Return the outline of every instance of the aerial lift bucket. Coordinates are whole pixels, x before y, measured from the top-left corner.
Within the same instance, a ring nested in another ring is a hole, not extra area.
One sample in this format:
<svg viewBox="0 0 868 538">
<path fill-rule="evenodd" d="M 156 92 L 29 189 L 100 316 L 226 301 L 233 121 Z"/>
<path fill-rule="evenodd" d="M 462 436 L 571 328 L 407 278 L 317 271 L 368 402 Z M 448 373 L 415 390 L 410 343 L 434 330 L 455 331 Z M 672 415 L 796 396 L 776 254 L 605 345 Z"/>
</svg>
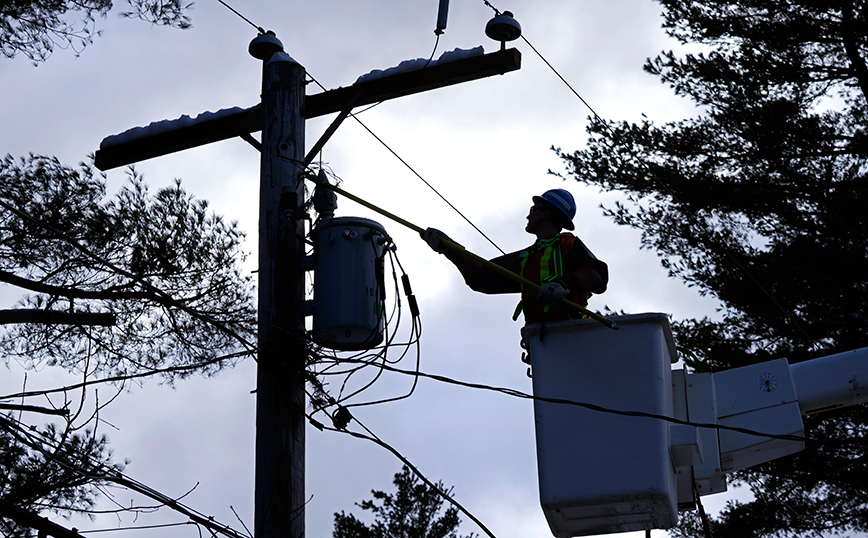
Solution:
<svg viewBox="0 0 868 538">
<path fill-rule="evenodd" d="M 671 364 L 677 357 L 667 315 L 659 312 L 611 318 L 622 328 L 617 333 L 590 319 L 527 325 L 521 333 L 531 355 L 540 495 L 542 507 L 553 534 L 559 538 L 673 527 L 677 521 L 677 493 L 675 465 L 671 457 L 670 422 L 643 416 L 627 416 L 576 405 L 574 401 L 612 410 L 673 416 Z"/>
</svg>

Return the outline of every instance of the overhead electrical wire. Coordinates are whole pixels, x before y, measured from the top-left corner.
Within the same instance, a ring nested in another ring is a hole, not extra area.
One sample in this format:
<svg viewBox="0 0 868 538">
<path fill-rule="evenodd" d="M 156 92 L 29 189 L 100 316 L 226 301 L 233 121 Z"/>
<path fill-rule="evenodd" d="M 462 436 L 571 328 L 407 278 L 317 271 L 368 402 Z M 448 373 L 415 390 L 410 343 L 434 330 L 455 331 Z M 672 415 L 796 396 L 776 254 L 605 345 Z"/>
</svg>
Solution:
<svg viewBox="0 0 868 538">
<path fill-rule="evenodd" d="M 384 254 L 389 256 L 394 284 L 394 304 L 392 316 L 384 321 L 385 344 L 374 348 L 375 353 L 371 354 L 369 350 L 360 352 L 354 355 L 346 356 L 335 353 L 327 355 L 310 351 L 314 358 L 313 365 L 326 365 L 323 369 L 315 372 L 315 375 L 345 376 L 337 395 L 326 406 L 338 405 L 349 408 L 396 401 L 409 397 L 416 388 L 416 379 L 407 393 L 400 396 L 379 399 L 374 401 L 346 403 L 373 386 L 381 377 L 384 371 L 378 368 L 374 377 L 362 386 L 344 396 L 344 390 L 351 377 L 360 372 L 366 366 L 376 367 L 380 363 L 396 364 L 402 361 L 414 345 L 416 350 L 416 368 L 420 368 L 421 352 L 420 342 L 421 330 L 421 321 L 417 312 L 411 306 L 411 325 L 407 343 L 396 344 L 395 340 L 400 330 L 402 309 L 396 264 L 403 270 L 394 245 L 385 249 Z M 404 348 L 397 358 L 389 358 L 390 349 L 399 346 Z M 401 280 L 405 282 L 405 295 L 412 296 L 407 275 L 404 273 Z M 332 370 L 346 365 L 350 361 L 357 365 L 349 369 Z M 395 329 L 390 331 L 391 320 L 394 320 Z M 379 295 L 380 291 L 375 291 L 374 296 Z"/>
<path fill-rule="evenodd" d="M 436 37 L 434 47 L 429 57 L 424 65 L 419 69 L 425 69 L 432 61 L 438 47 L 440 39 L 440 34 L 437 34 Z M 370 110 L 378 106 L 386 101 L 386 99 L 383 99 L 353 114 L 361 114 Z"/>
<path fill-rule="evenodd" d="M 791 436 L 773 435 L 746 429 L 728 427 L 715 424 L 700 424 L 647 413 L 613 410 L 585 403 L 559 399 L 551 399 L 536 397 L 516 390 L 458 381 L 442 376 L 422 372 L 418 370 L 412 372 L 396 368 L 385 363 L 375 364 L 378 368 L 416 377 L 425 377 L 444 382 L 472 388 L 494 391 L 525 399 L 532 399 L 567 405 L 574 405 L 587 408 L 592 410 L 620 415 L 643 417 L 700 427 L 711 428 L 721 430 L 730 430 L 765 437 L 805 442 L 831 444 L 835 446 L 863 450 L 867 447 L 828 440 Z M 156 500 L 166 499 L 166 506 L 178 510 L 178 507 L 182 506 L 169 498 L 156 493 L 142 484 L 135 483 L 132 479 L 126 478 L 115 482 L 150 496 Z M 361 438 L 366 438 L 386 448 L 410 466 L 409 461 L 395 449 L 375 437 L 368 437 L 358 433 L 336 428 L 332 431 L 337 431 Z M 304 409 L 299 409 L 317 429 L 325 429 L 332 430 L 318 421 Z M 13 211 L 17 214 L 51 230 L 64 240 L 71 241 L 65 234 L 61 234 L 38 220 L 28 216 L 22 216 L 19 212 Z M 238 535 L 236 531 L 226 532 L 211 528 L 212 532 L 220 532 L 232 538 L 238 538 L 244 535 Z M 75 243 L 72 245 L 81 249 L 88 255 L 104 263 L 97 255 Z M 475 521 L 479 521 L 477 519 L 461 507 L 462 512 Z M 222 326 L 221 322 L 206 318 L 207 322 Z M 427 480 L 413 467 L 414 471 L 421 479 Z M 358 359 L 340 359 L 345 362 L 352 362 Z M 189 516 L 187 506 L 181 512 Z M 459 506 L 456 501 L 450 499 L 450 502 Z M 0 205 L 8 208 L 6 204 L 0 201 Z M 239 341 L 247 342 L 238 335 Z M 276 383 L 277 387 L 282 387 L 281 383 Z M 486 528 L 479 522 L 480 528 Z M 6 418 L 1 421 L 6 423 Z M 70 466 L 76 471 L 75 466 Z M 489 531 L 489 536 L 494 536 Z M 329 405 L 335 405 L 334 401 Z M 358 422 L 357 418 L 352 418 Z M 191 513 L 196 513 L 190 509 Z"/>
<path fill-rule="evenodd" d="M 94 260 L 108 268 L 140 284 L 147 290 L 155 294 L 171 304 L 203 322 L 211 324 L 226 332 L 247 348 L 246 352 L 237 355 L 251 354 L 256 361 L 255 352 L 259 351 L 258 345 L 247 340 L 235 331 L 231 330 L 219 321 L 204 315 L 181 303 L 151 284 L 111 263 L 64 233 L 40 221 L 0 200 L 0 205 L 17 216 L 41 226 Z M 216 523 L 211 519 L 209 525 L 204 525 L 204 516 L 200 517 L 193 509 L 184 506 L 172 499 L 162 495 L 154 490 L 119 473 L 117 477 L 91 475 L 69 463 L 63 462 L 72 470 L 93 478 L 104 479 L 132 489 L 161 502 L 166 506 L 191 517 L 197 524 L 206 526 L 212 533 L 219 532 L 233 538 L 243 537 L 228 526 L 222 529 L 214 527 Z M 500 248 L 443 196 L 361 121 L 355 118 L 362 126 L 437 194 L 472 226 L 499 250 L 503 252 Z M 419 337 L 421 333 L 421 322 L 413 315 L 410 344 L 416 344 L 417 356 L 416 368 L 419 369 Z M 415 389 L 417 382 L 414 378 L 413 384 L 408 393 L 403 395 L 371 402 L 358 403 L 353 405 L 370 405 L 400 400 L 409 397 Z M 160 372 L 171 372 L 189 368 L 187 367 L 172 367 L 132 376 L 120 376 L 111 379 L 118 380 L 155 375 Z M 408 460 L 393 448 L 388 448 L 406 464 L 425 482 L 432 485 Z M 477 518 L 468 512 L 450 497 L 449 501 L 472 519 L 493 538 L 493 536 Z M 95 383 L 109 382 L 109 379 L 90 382 L 86 381 L 72 387 L 83 388 Z M 250 24 L 252 23 L 222 1 L 218 0 Z M 389 447 L 364 428 L 374 437 L 370 438 L 382 446 Z M 383 365 L 387 362 L 396 363 L 406 354 L 406 349 L 401 358 L 388 362 L 383 354 Z M 43 452 L 41 445 L 26 443 L 33 448 Z M 280 383 L 271 380 L 285 392 Z M 335 400 L 331 405 L 340 405 Z M 294 380 L 300 383 L 304 386 L 304 381 Z M 69 386 L 58 390 L 69 390 Z M 300 409 L 301 413 L 306 413 L 304 409 Z M 397 301 L 400 295 L 396 293 Z M 38 391 L 43 394 L 48 391 Z"/>
<path fill-rule="evenodd" d="M 106 480 L 127 487 L 161 502 L 166 506 L 188 516 L 198 524 L 206 527 L 212 532 L 218 532 L 232 538 L 247 538 L 227 526 L 214 528 L 218 524 L 212 519 L 200 514 L 194 510 L 120 473 L 116 476 L 100 475 L 94 475 L 62 460 L 57 460 L 72 470 L 85 476 Z M 20 217 L 30 221 L 47 229 L 88 256 L 121 274 L 126 272 L 111 264 L 95 253 L 84 247 L 67 235 L 40 221 L 24 213 L 19 211 L 0 200 L 1 205 Z M 412 469 L 417 476 L 428 484 L 434 486 L 409 460 L 392 447 L 373 436 L 369 437 L 353 432 L 335 429 L 354 436 L 368 439 L 388 449 Z M 455 499 L 446 499 L 473 520 L 493 538 L 494 536 L 479 520 L 465 509 Z M 298 409 L 319 429 L 326 428 L 316 420 L 304 408 Z M 253 349 L 248 351 L 258 351 L 258 346 L 248 342 L 242 337 L 233 332 L 233 336 L 243 343 L 250 345 Z M 44 452 L 42 446 L 36 443 L 30 442 L 18 436 L 27 445 L 39 451 Z M 204 317 L 204 321 L 214 324 L 227 330 L 219 321 Z M 0 424 L 10 424 L 9 420 L 4 417 L 0 417 Z M 285 393 L 282 384 L 272 379 L 276 386 Z M 26 429 L 18 429 L 24 436 L 31 435 Z M 172 297 L 163 293 L 167 300 L 174 301 Z M 83 387 L 89 384 L 85 382 L 77 385 Z M 149 285 L 154 291 L 159 292 L 157 288 Z M 164 371 L 172 371 L 176 368 L 169 368 Z M 380 364 L 380 369 L 384 368 L 386 364 Z M 296 381 L 301 383 L 305 391 L 304 382 Z M 414 380 L 413 388 L 417 385 Z M 335 405 L 334 401 L 329 405 Z M 400 399 L 406 396 L 396 398 Z"/>
<path fill-rule="evenodd" d="M 419 370 L 418 353 L 417 358 L 416 370 L 411 372 L 388 365 L 391 361 L 384 360 L 380 363 L 372 364 L 361 359 L 337 359 L 341 362 L 348 362 L 359 361 L 361 369 L 367 365 L 376 366 L 381 371 L 386 370 L 414 376 L 413 387 L 410 391 L 410 395 L 415 388 L 419 377 L 424 377 L 472 388 L 491 390 L 522 398 L 546 401 L 568 405 L 575 405 L 602 412 L 631 416 L 640 416 L 701 427 L 731 430 L 749 434 L 788 440 L 798 440 L 808 442 L 821 442 L 822 440 L 793 436 L 777 436 L 745 429 L 727 427 L 715 424 L 699 424 L 682 421 L 668 417 L 646 413 L 618 411 L 580 402 L 565 400 L 540 398 L 510 389 L 494 387 L 451 380 L 442 376 L 424 373 Z M 174 299 L 145 282 L 112 265 L 64 234 L 19 211 L 0 200 L 0 205 L 23 218 L 36 222 L 57 234 L 59 237 L 110 268 L 140 283 L 150 291 L 160 294 L 169 301 Z M 497 245 L 403 159 L 356 116 L 352 114 L 354 119 L 363 127 L 415 175 L 442 199 L 478 232 L 502 253 L 502 249 Z M 434 487 L 433 483 L 422 475 L 408 460 L 395 449 L 378 438 L 354 417 L 353 418 L 369 433 L 370 437 L 356 432 L 326 427 L 305 412 L 312 424 L 320 429 L 325 429 L 348 434 L 352 436 L 369 440 L 389 450 L 411 468 L 416 475 L 430 486 Z M 258 350 L 258 346 L 250 342 L 218 321 L 202 315 L 187 307 L 176 300 L 174 305 L 204 322 L 211 324 L 229 333 L 240 343 L 249 349 L 245 352 L 237 355 L 251 354 Z M 522 38 L 534 51 L 588 108 L 599 121 L 603 121 L 584 99 L 569 84 L 528 40 L 522 36 Z M 451 498 L 445 496 L 449 502 L 455 505 L 485 531 L 490 536 L 494 536 L 483 524 Z M 234 531 L 226 532 L 198 522 L 195 524 L 202 524 L 212 532 L 220 532 L 232 537 L 244 536 Z M 348 405 L 345 407 L 376 404 L 409 397 L 408 395 L 373 402 Z M 241 15 L 221 0 L 217 0 L 263 33 L 263 30 Z M 835 445 L 863 450 L 867 447 L 836 442 Z M 410 337 L 416 329 L 416 319 L 414 318 Z M 419 344 L 418 337 L 421 332 L 421 324 L 415 342 L 417 349 Z M 75 386 L 83 387 L 93 383 L 86 382 Z M 486 4 L 499 13 L 488 1 L 484 0 Z M 161 371 L 172 371 L 177 368 L 169 368 Z M 324 90 L 326 89 L 314 79 L 317 84 Z M 660 184 L 672 194 L 666 185 Z M 133 483 L 130 478 L 123 481 Z M 178 505 L 173 501 L 169 501 L 173 504 Z M 339 404 L 336 400 L 333 404 Z M 435 52 L 437 46 L 435 42 Z M 106 382 L 101 380 L 96 382 Z M 611 130 L 609 126 L 603 123 Z"/>
<path fill-rule="evenodd" d="M 868 447 L 857 445 L 851 445 L 833 440 L 827 440 L 794 436 L 781 436 L 740 428 L 736 428 L 715 424 L 702 424 L 692 423 L 669 417 L 639 412 L 621 411 L 609 409 L 585 403 L 566 400 L 556 400 L 542 399 L 554 403 L 562 403 L 570 405 L 577 405 L 598 411 L 629 416 L 642 416 L 699 427 L 733 431 L 766 437 L 787 440 L 815 442 L 863 450 Z M 531 395 L 511 389 L 499 388 L 486 385 L 463 382 L 437 375 L 403 370 L 385 364 L 381 364 L 377 367 L 403 374 L 427 377 L 444 382 L 475 388 L 495 391 L 526 399 L 541 399 Z M 51 231 L 95 259 L 119 272 L 127 273 L 114 266 L 66 235 L 50 226 L 12 207 L 0 199 L 0 205 L 11 211 L 20 217 L 25 218 Z M 220 322 L 201 316 L 221 329 L 228 330 Z M 346 362 L 352 362 L 358 359 L 342 358 Z M 175 300 L 163 292 L 160 292 L 170 300 Z M 238 335 L 239 342 L 248 342 Z M 159 290 L 149 284 L 155 291 Z M 254 349 L 258 349 L 255 345 L 251 344 Z"/>
<path fill-rule="evenodd" d="M 251 21 L 224 1 L 225 0 L 216 0 L 223 5 L 243 20 L 252 26 L 259 31 L 260 35 L 267 33 L 262 27 L 257 25 Z"/>
<path fill-rule="evenodd" d="M 813 438 L 802 436 L 782 434 L 774 434 L 751 429 L 712 423 L 705 423 L 693 422 L 663 415 L 639 411 L 619 410 L 585 402 L 561 398 L 552 398 L 537 396 L 515 389 L 457 380 L 449 377 L 418 371 L 409 371 L 385 365 L 379 367 L 401 374 L 427 378 L 444 383 L 476 389 L 496 392 L 522 399 L 580 407 L 594 411 L 622 416 L 654 419 L 676 424 L 723 431 L 729 431 L 767 438 L 826 445 L 841 448 L 846 448 L 864 451 L 868 450 L 868 445 L 859 445 L 826 438 Z"/>
<path fill-rule="evenodd" d="M 506 253 L 489 237 L 456 207 L 408 163 L 394 150 L 353 113 L 349 115 L 406 167 L 413 174 L 427 186 L 451 208 L 460 216 L 484 238 L 498 250 L 502 254 Z M 321 84 L 309 73 L 307 73 L 311 80 L 324 91 L 328 90 Z"/>
<path fill-rule="evenodd" d="M 429 479 L 398 450 L 378 437 L 355 417 L 352 419 L 368 433 L 368 435 L 352 431 L 346 428 L 342 429 L 329 427 L 308 416 L 308 418 L 313 426 L 322 431 L 329 431 L 346 434 L 353 437 L 370 441 L 380 446 L 390 452 L 404 464 L 432 490 L 437 493 L 440 497 L 454 506 L 462 513 L 472 520 L 485 534 L 491 538 L 497 537 L 476 517 L 462 505 L 447 493 L 443 491 Z"/>
<path fill-rule="evenodd" d="M 174 527 L 192 525 L 199 525 L 192 521 L 185 521 L 183 522 L 171 523 L 136 526 L 99 529 L 91 529 L 80 531 L 90 534 L 109 532 L 140 530 Z"/>
<path fill-rule="evenodd" d="M 42 396 L 54 393 L 62 393 L 80 389 L 99 384 L 122 382 L 128 380 L 143 378 L 161 374 L 192 370 L 228 359 L 246 356 L 251 354 L 250 350 L 220 356 L 205 362 L 194 365 L 185 365 L 162 368 L 136 374 L 132 374 L 96 379 L 52 389 L 46 389 L 31 391 L 24 391 L 17 393 L 0 396 L 0 400 L 15 399 L 29 397 Z"/>
</svg>

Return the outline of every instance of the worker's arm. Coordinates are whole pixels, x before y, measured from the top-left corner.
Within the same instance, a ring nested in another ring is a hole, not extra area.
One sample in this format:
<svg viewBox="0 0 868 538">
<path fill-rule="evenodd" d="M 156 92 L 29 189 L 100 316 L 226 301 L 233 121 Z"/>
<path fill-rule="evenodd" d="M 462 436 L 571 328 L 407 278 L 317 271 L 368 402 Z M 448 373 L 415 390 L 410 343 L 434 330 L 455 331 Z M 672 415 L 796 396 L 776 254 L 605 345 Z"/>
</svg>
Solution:
<svg viewBox="0 0 868 538">
<path fill-rule="evenodd" d="M 520 293 L 522 288 L 520 283 L 488 267 L 485 267 L 477 261 L 456 253 L 454 258 L 449 258 L 462 274 L 467 285 L 474 291 L 487 294 Z M 520 262 L 519 253 L 517 252 L 491 259 L 490 262 L 516 274 L 520 273 Z"/>
<path fill-rule="evenodd" d="M 421 237 L 437 252 L 444 255 L 448 259 L 458 268 L 468 286 L 475 291 L 488 294 L 517 293 L 521 291 L 521 287 L 519 283 L 485 266 L 478 261 L 457 251 L 448 249 L 440 243 L 440 237 L 453 243 L 455 242 L 439 230 L 429 228 L 420 233 Z M 507 269 L 511 272 L 517 274 L 520 269 L 520 261 L 517 252 L 489 260 L 493 263 Z"/>
</svg>

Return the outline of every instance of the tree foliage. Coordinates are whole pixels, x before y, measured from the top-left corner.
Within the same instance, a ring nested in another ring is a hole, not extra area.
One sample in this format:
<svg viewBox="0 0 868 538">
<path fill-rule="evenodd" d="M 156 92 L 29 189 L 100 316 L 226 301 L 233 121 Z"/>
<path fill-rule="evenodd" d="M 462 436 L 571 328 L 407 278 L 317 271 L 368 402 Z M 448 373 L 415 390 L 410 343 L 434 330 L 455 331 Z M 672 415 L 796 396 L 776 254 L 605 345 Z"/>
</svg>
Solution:
<svg viewBox="0 0 868 538">
<path fill-rule="evenodd" d="M 31 155 L 18 160 L 8 156 L 0 161 L 0 284 L 23 291 L 17 308 L 0 310 L 0 354 L 7 365 L 14 360 L 33 372 L 57 365 L 83 379 L 79 388 L 21 393 L 0 398 L 9 401 L 38 396 L 55 407 L 46 411 L 64 416 L 63 422 L 48 425 L 40 432 L 11 416 L 0 419 L 0 501 L 33 511 L 88 512 L 109 476 L 124 466 L 112 463 L 106 438 L 96 433 L 100 410 L 115 398 L 85 397 L 90 384 L 111 381 L 119 394 L 132 378 L 160 375 L 167 383 L 196 373 L 208 376 L 252 353 L 255 347 L 256 319 L 253 277 L 242 273 L 244 233 L 208 210 L 208 204 L 187 194 L 178 182 L 151 195 L 141 176 L 131 169 L 127 183 L 112 196 L 107 196 L 105 179 L 86 163 L 72 169 L 49 157 Z M 5 536 L 29 536 L 31 532 L 2 517 Z M 92 411 L 84 412 L 84 401 L 94 402 Z M 112 322 L 92 323 L 94 314 Z M 70 393 L 80 394 L 77 405 Z"/>
<path fill-rule="evenodd" d="M 638 123 L 591 121 L 588 147 L 570 154 L 556 149 L 567 166 L 568 174 L 583 183 L 626 193 L 627 199 L 603 210 L 617 223 L 642 230 L 642 247 L 656 250 L 670 275 L 721 301 L 720 319 L 690 319 L 673 325 L 680 344 L 698 353 L 715 370 L 784 357 L 796 362 L 868 345 L 868 210 L 868 134 L 865 129 L 868 118 L 868 17 L 865 1 L 662 0 L 665 31 L 697 52 L 683 54 L 670 51 L 648 60 L 644 69 L 698 106 L 697 116 L 660 125 L 646 118 Z M 796 536 L 850 530 L 868 530 L 868 500 L 859 484 L 868 477 L 865 455 L 811 445 L 801 454 L 735 475 L 752 488 L 757 501 L 731 504 L 715 524 L 716 536 Z M 865 405 L 805 420 L 809 434 L 861 443 L 867 438 Z M 687 518 L 680 532 L 687 537 L 701 534 Z"/>
<path fill-rule="evenodd" d="M 0 420 L 0 501 L 6 504 L 25 508 L 32 512 L 50 511 L 56 513 L 85 513 L 94 509 L 99 492 L 108 483 L 103 478 L 107 473 L 123 471 L 124 464 L 112 462 L 112 455 L 108 447 L 108 439 L 88 429 L 79 432 L 67 421 L 67 427 L 59 428 L 53 424 L 48 424 L 40 431 L 23 430 L 13 427 L 16 421 L 11 414 Z M 22 538 L 34 536 L 33 531 L 19 524 L 12 518 L 0 517 L 0 529 L 7 538 Z"/>
<path fill-rule="evenodd" d="M 460 523 L 456 507 L 449 507 L 442 515 L 438 517 L 444 501 L 441 495 L 413 475 L 407 466 L 403 466 L 402 470 L 394 476 L 393 482 L 397 489 L 396 494 L 392 494 L 371 490 L 375 500 L 366 500 L 356 506 L 372 513 L 375 519 L 373 525 L 367 525 L 351 514 L 335 513 L 334 538 L 458 538 L 457 529 Z M 451 491 L 444 488 L 442 482 L 437 482 L 437 489 L 448 495 Z M 472 535 L 463 538 L 472 538 Z"/>
<path fill-rule="evenodd" d="M 45 61 L 56 48 L 71 48 L 78 53 L 102 32 L 97 29 L 96 19 L 107 15 L 113 6 L 112 0 L 6 0 L 0 4 L 0 53 L 7 58 L 13 58 L 19 54 L 23 54 L 35 63 Z M 185 29 L 191 26 L 187 13 L 193 4 L 182 4 L 180 0 L 126 0 L 129 9 L 120 15 L 127 17 L 136 18 L 155 24 Z"/>
<path fill-rule="evenodd" d="M 141 177 L 131 170 L 128 184 L 107 201 L 104 179 L 83 163 L 77 170 L 63 165 L 56 160 L 36 155 L 17 161 L 7 156 L 0 164 L 0 200 L 17 212 L 5 211 L 0 221 L 0 281 L 27 290 L 19 304 L 25 309 L 110 313 L 116 322 L 109 327 L 27 323 L 13 325 L 0 334 L 0 350 L 7 361 L 13 358 L 32 368 L 56 364 L 76 373 L 86 363 L 91 371 L 110 376 L 125 376 L 167 369 L 163 374 L 168 380 L 194 373 L 211 373 L 231 362 L 231 353 L 243 351 L 239 338 L 254 342 L 255 312 L 252 277 L 241 272 L 243 234 L 236 226 L 209 212 L 207 203 L 187 195 L 179 183 L 150 195 Z"/>
</svg>

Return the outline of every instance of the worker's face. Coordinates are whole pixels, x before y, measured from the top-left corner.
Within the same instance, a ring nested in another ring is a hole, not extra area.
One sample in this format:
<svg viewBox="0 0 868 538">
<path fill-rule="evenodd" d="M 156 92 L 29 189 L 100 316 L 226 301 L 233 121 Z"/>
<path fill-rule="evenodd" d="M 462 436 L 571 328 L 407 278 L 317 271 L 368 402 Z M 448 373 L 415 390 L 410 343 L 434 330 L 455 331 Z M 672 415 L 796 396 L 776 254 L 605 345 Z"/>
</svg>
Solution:
<svg viewBox="0 0 868 538">
<path fill-rule="evenodd" d="M 542 205 L 540 204 L 534 204 L 530 209 L 526 218 L 527 220 L 527 224 L 525 229 L 528 233 L 535 234 L 539 229 L 541 223 L 549 218 L 550 214 L 550 210 Z"/>
</svg>

